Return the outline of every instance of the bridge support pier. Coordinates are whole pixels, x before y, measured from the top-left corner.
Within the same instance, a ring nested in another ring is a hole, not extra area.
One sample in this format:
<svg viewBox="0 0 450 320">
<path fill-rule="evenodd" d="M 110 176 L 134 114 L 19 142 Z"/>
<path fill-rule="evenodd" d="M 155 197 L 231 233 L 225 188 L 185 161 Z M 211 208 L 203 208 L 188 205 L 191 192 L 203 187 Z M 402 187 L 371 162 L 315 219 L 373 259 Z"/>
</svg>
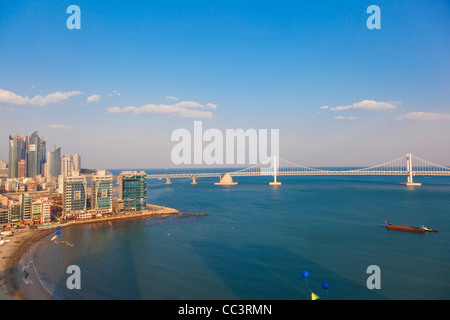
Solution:
<svg viewBox="0 0 450 320">
<path fill-rule="evenodd" d="M 197 185 L 196 178 L 197 177 L 192 177 L 192 181 L 191 185 Z"/>
<path fill-rule="evenodd" d="M 269 185 L 274 186 L 282 185 L 281 184 L 281 182 L 277 181 L 277 175 L 274 175 L 274 180 L 273 182 L 269 182 Z"/>
<path fill-rule="evenodd" d="M 172 184 L 170 180 L 170 177 L 167 177 L 166 179 L 166 183 L 164 184 L 168 185 Z"/>
</svg>

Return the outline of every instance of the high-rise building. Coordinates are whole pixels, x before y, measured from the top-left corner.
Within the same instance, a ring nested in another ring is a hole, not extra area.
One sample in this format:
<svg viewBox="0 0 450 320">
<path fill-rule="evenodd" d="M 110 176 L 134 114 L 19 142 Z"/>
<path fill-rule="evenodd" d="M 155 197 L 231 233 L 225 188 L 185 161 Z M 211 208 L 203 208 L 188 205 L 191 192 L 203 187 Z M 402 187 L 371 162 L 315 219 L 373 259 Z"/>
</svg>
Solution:
<svg viewBox="0 0 450 320">
<path fill-rule="evenodd" d="M 142 171 L 138 173 L 137 171 L 123 171 L 119 176 L 118 180 L 119 188 L 119 198 L 124 201 L 124 211 L 138 211 L 146 209 L 147 197 L 147 182 L 146 173 Z"/>
<path fill-rule="evenodd" d="M 108 214 L 112 213 L 113 193 L 113 177 L 111 173 L 108 173 L 104 170 L 98 170 L 97 173 L 92 176 L 92 185 L 91 206 L 91 210 L 95 210 L 96 214 Z"/>
<path fill-rule="evenodd" d="M 47 152 L 47 176 L 52 177 L 58 177 L 61 173 L 61 166 L 62 162 L 61 157 L 61 149 L 60 147 L 52 151 Z"/>
<path fill-rule="evenodd" d="M 8 207 L 9 209 L 9 220 L 11 224 L 19 224 L 21 221 L 21 207 L 20 202 L 10 200 Z"/>
<path fill-rule="evenodd" d="M 76 154 L 74 154 L 72 160 L 73 158 L 73 171 L 75 171 L 79 173 L 81 169 L 81 160 L 80 155 Z"/>
<path fill-rule="evenodd" d="M 27 176 L 30 177 L 34 177 L 40 174 L 41 172 L 41 165 L 40 138 L 37 131 L 36 131 L 30 136 L 28 148 L 27 171 Z"/>
<path fill-rule="evenodd" d="M 40 150 L 39 161 L 40 167 L 39 174 L 44 175 L 44 169 L 46 161 L 46 141 L 42 139 L 40 141 Z"/>
<path fill-rule="evenodd" d="M 31 196 L 28 194 L 22 194 L 19 196 L 19 200 L 21 209 L 21 220 L 22 220 L 29 223 L 30 222 L 31 222 L 32 217 L 31 213 L 32 201 Z"/>
<path fill-rule="evenodd" d="M 21 159 L 18 163 L 18 172 L 17 177 L 19 178 L 23 178 L 27 176 L 27 165 L 25 159 Z"/>
<path fill-rule="evenodd" d="M 9 137 L 9 166 L 8 177 L 11 178 L 17 178 L 18 176 L 18 164 L 21 158 L 22 146 L 22 141 L 21 139 L 17 134 L 14 138 L 10 136 Z"/>
<path fill-rule="evenodd" d="M 87 202 L 87 182 L 85 176 L 81 176 L 77 174 L 72 175 L 64 177 L 63 180 L 63 213 L 67 216 L 77 216 L 86 214 Z"/>
<path fill-rule="evenodd" d="M 76 154 L 75 155 L 67 154 L 69 155 L 65 155 L 62 157 L 61 166 L 61 174 L 64 176 L 68 176 L 72 175 L 73 172 L 80 173 L 81 161 L 80 156 Z"/>
</svg>

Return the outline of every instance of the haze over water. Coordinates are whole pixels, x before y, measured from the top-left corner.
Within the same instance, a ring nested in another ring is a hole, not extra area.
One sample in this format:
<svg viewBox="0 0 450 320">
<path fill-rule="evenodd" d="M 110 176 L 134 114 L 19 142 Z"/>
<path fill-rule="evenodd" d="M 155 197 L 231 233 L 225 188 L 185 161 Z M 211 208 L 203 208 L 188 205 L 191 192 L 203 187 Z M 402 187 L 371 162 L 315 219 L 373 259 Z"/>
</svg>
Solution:
<svg viewBox="0 0 450 320">
<path fill-rule="evenodd" d="M 295 300 L 310 299 L 310 292 L 301 275 L 302 270 L 309 270 L 308 287 L 324 299 L 448 299 L 450 295 L 450 256 L 448 246 L 450 242 L 450 177 L 415 177 L 415 181 L 423 183 L 422 187 L 408 188 L 399 184 L 407 177 L 391 177 L 323 176 L 319 177 L 279 177 L 284 185 L 277 187 L 268 186 L 271 177 L 243 177 L 233 178 L 240 184 L 230 187 L 214 186 L 215 178 L 199 178 L 197 186 L 190 186 L 191 179 L 173 179 L 170 187 L 164 184 L 165 180 L 148 180 L 148 202 L 178 209 L 190 213 L 207 213 L 207 216 L 182 218 L 173 216 L 164 219 L 144 218 L 125 221 L 86 225 L 62 229 L 62 240 L 70 241 L 74 246 L 57 245 L 49 240 L 44 240 L 33 260 L 41 280 L 54 295 L 61 299 L 272 299 Z M 384 220 L 391 223 L 440 229 L 438 233 L 418 234 L 386 230 Z M 73 263 L 81 268 L 81 290 L 67 290 L 65 269 Z M 381 270 L 381 290 L 368 290 L 366 268 L 371 265 L 378 265 Z M 321 288 L 321 282 L 328 282 L 331 288 L 327 291 Z"/>
</svg>

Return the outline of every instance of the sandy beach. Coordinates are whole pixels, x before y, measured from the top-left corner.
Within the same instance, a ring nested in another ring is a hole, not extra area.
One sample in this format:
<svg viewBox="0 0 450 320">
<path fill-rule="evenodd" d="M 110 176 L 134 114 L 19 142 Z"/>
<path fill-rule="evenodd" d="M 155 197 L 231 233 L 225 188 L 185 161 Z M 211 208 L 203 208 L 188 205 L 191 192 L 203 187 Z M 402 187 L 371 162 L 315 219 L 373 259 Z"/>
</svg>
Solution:
<svg viewBox="0 0 450 320">
<path fill-rule="evenodd" d="M 0 300 L 49 300 L 56 299 L 42 284 L 36 272 L 32 257 L 35 250 L 39 244 L 46 236 L 55 231 L 57 225 L 50 227 L 43 227 L 36 230 L 32 230 L 22 229 L 15 231 L 13 235 L 4 239 L 11 240 L 0 247 Z M 180 212 L 175 209 L 151 205 L 147 207 L 153 210 L 142 213 L 130 214 L 105 218 L 77 221 L 60 225 L 65 228 L 75 225 L 125 219 L 144 217 L 148 217 L 163 218 Z"/>
<path fill-rule="evenodd" d="M 11 241 L 0 247 L 0 300 L 23 300 L 29 298 L 24 295 L 24 286 L 30 286 L 26 283 L 38 283 L 38 281 L 33 281 L 34 275 L 30 277 L 31 281 L 27 279 L 30 275 L 28 271 L 30 262 L 25 265 L 25 260 L 27 253 L 35 247 L 41 239 L 54 231 L 49 229 L 44 230 L 17 230 L 12 237 L 5 238 Z M 46 299 L 51 298 L 44 293 L 43 295 L 37 295 L 42 297 L 42 299 Z M 43 288 L 39 288 L 39 292 L 43 290 Z M 33 296 L 37 297 L 34 293 Z"/>
</svg>

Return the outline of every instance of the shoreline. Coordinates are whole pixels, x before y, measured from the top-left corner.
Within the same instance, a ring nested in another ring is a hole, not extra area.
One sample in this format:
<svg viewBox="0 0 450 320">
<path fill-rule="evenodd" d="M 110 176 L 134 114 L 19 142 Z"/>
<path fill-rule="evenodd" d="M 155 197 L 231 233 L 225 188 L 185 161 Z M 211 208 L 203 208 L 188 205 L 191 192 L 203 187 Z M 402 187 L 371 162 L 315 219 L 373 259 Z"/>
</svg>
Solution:
<svg viewBox="0 0 450 320">
<path fill-rule="evenodd" d="M 42 284 L 36 274 L 34 265 L 28 257 L 32 257 L 41 240 L 56 230 L 57 225 L 63 228 L 85 224 L 127 219 L 146 217 L 164 218 L 176 214 L 180 214 L 179 210 L 162 206 L 152 205 L 147 205 L 147 211 L 140 213 L 132 213 L 116 216 L 92 219 L 70 221 L 70 222 L 40 227 L 36 230 L 20 230 L 15 231 L 13 236 L 6 238 L 9 242 L 0 247 L 0 257 L 7 257 L 0 259 L 0 300 L 52 300 L 56 299 Z"/>
</svg>

